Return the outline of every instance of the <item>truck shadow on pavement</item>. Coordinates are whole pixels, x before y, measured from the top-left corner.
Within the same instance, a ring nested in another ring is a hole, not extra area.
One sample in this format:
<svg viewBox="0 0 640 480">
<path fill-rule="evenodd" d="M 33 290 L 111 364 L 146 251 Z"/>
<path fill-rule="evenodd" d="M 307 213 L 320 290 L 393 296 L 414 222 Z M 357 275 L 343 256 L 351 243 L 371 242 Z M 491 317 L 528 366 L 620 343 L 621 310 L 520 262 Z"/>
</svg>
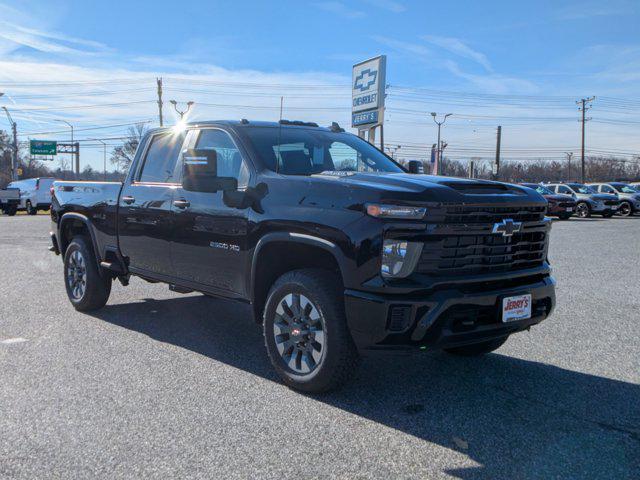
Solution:
<svg viewBox="0 0 640 480">
<path fill-rule="evenodd" d="M 497 478 L 637 478 L 640 467 L 640 385 L 572 371 L 542 363 L 519 359 L 497 353 L 480 358 L 456 358 L 437 352 L 407 357 L 371 357 L 365 359 L 353 381 L 337 392 L 311 397 L 316 400 L 432 443 L 457 451 L 478 464 L 474 467 L 445 470 L 447 474 L 464 479 Z M 274 382 L 280 383 L 266 356 L 260 327 L 251 320 L 249 308 L 239 303 L 193 295 L 163 300 L 146 299 L 137 303 L 109 305 L 92 315 L 112 324 L 142 333 L 157 341 L 178 346 Z M 412 458 L 412 463 L 430 465 L 430 458 Z"/>
</svg>

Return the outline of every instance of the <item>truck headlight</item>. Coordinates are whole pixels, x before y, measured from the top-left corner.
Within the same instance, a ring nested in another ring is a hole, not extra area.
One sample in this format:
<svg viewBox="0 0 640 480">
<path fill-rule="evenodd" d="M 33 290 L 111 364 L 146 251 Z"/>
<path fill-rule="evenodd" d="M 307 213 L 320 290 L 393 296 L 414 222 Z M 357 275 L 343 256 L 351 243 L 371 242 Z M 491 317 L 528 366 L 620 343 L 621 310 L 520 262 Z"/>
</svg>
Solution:
<svg viewBox="0 0 640 480">
<path fill-rule="evenodd" d="M 423 244 L 416 242 L 410 242 L 403 240 L 384 240 L 383 245 L 381 269 L 381 273 L 383 277 L 392 278 L 404 278 L 410 275 L 414 270 L 421 255 Z"/>
<path fill-rule="evenodd" d="M 371 216 L 381 218 L 404 219 L 413 220 L 422 219 L 426 212 L 426 207 L 420 207 L 396 205 L 372 204 L 367 204 L 366 207 L 367 214 Z"/>
</svg>

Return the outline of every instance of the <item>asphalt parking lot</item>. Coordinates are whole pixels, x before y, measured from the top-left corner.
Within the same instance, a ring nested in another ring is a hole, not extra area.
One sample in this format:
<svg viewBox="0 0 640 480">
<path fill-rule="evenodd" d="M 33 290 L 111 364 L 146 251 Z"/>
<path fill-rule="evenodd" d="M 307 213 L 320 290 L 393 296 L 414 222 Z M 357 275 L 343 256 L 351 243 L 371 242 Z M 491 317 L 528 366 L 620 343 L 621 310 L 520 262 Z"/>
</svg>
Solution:
<svg viewBox="0 0 640 480">
<path fill-rule="evenodd" d="M 317 397 L 302 395 L 283 387 L 270 367 L 259 328 L 251 321 L 245 305 L 194 294 L 182 295 L 170 292 L 167 287 L 134 279 L 127 289 L 115 283 L 108 307 L 92 315 L 76 313 L 65 297 L 60 259 L 47 251 L 48 217 L 0 217 L 0 478 L 173 478 L 461 478 L 465 479 L 640 478 L 640 217 L 555 222 L 550 254 L 558 283 L 558 307 L 552 318 L 527 333 L 518 334 L 495 353 L 479 359 L 454 358 L 435 352 L 413 357 L 366 358 L 353 382 L 341 391 Z"/>
</svg>

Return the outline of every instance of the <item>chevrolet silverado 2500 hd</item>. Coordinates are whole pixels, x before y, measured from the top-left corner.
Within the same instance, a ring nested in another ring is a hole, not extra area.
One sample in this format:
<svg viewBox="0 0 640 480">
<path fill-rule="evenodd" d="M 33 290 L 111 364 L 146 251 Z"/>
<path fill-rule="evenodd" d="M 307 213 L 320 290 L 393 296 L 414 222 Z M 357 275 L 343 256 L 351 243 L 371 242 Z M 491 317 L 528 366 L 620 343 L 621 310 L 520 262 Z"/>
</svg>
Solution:
<svg viewBox="0 0 640 480">
<path fill-rule="evenodd" d="M 285 121 L 271 123 L 242 120 L 190 124 L 181 130 L 167 128 L 150 131 L 141 142 L 126 179 L 122 183 L 58 181 L 53 187 L 51 249 L 64 257 L 64 283 L 72 305 L 81 312 L 104 307 L 115 279 L 126 285 L 131 274 L 153 282 L 164 282 L 177 292 L 195 291 L 251 303 L 256 321 L 262 324 L 265 344 L 273 366 L 287 385 L 305 391 L 324 391 L 340 385 L 354 370 L 361 352 L 441 350 L 460 355 L 478 355 L 497 349 L 511 334 L 525 330 L 547 318 L 555 305 L 555 284 L 547 258 L 551 222 L 546 215 L 546 200 L 532 189 L 502 183 L 411 174 L 372 145 L 334 124 L 326 129 L 311 123 Z"/>
</svg>

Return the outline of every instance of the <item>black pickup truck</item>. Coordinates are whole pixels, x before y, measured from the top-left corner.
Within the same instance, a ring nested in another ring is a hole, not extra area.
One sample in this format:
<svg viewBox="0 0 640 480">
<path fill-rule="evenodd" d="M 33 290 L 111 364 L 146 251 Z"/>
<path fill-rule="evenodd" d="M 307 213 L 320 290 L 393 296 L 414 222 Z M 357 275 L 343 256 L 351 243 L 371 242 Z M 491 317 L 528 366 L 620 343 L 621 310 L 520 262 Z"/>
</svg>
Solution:
<svg viewBox="0 0 640 480">
<path fill-rule="evenodd" d="M 275 369 L 287 385 L 308 392 L 326 391 L 344 382 L 356 367 L 361 353 L 382 351 L 403 352 L 438 349 L 461 355 L 477 355 L 496 350 L 513 333 L 525 330 L 547 318 L 555 305 L 555 283 L 547 257 L 550 228 L 546 201 L 532 189 L 502 183 L 412 174 L 367 142 L 333 124 L 327 128 L 296 121 L 271 123 L 242 120 L 189 124 L 183 129 L 155 129 L 143 138 L 124 183 L 57 181 L 53 187 L 51 249 L 64 257 L 64 279 L 70 302 L 80 311 L 99 309 L 107 302 L 114 278 L 126 286 L 131 275 L 167 284 L 175 291 L 185 293 L 195 291 L 251 303 L 256 322 L 263 324 L 265 346 Z"/>
</svg>

